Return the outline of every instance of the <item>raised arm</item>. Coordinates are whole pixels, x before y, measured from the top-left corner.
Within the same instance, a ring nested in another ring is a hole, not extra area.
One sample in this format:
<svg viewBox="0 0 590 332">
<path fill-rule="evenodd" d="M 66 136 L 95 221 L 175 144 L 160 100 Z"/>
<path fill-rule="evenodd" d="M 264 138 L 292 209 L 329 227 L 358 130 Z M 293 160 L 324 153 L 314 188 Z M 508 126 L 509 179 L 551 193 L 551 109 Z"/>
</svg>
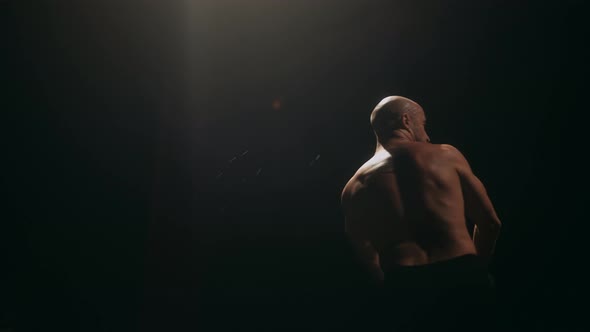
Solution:
<svg viewBox="0 0 590 332">
<path fill-rule="evenodd" d="M 460 151 L 449 145 L 442 146 L 449 154 L 455 166 L 460 179 L 464 200 L 466 217 L 475 223 L 475 228 L 473 234 L 473 240 L 479 255 L 489 262 L 494 252 L 495 244 L 500 232 L 501 223 L 495 211 L 492 203 L 482 182 L 474 175 L 470 166 L 466 159 Z"/>
</svg>

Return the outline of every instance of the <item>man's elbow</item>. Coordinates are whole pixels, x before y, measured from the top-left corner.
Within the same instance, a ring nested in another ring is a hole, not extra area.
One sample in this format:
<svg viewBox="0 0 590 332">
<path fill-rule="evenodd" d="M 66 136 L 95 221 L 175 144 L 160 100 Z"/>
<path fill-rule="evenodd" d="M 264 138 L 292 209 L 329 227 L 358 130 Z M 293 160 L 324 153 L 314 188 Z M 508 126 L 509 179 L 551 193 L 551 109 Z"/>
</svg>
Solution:
<svg viewBox="0 0 590 332">
<path fill-rule="evenodd" d="M 481 222 L 477 223 L 477 227 L 482 231 L 493 233 L 499 233 L 502 226 L 502 223 L 497 217 L 493 216 L 494 217 L 487 218 Z"/>
<path fill-rule="evenodd" d="M 487 224 L 486 222 L 486 226 L 490 232 L 499 233 L 502 227 L 502 222 L 496 217 L 494 218 L 492 218 Z"/>
<path fill-rule="evenodd" d="M 493 227 L 494 232 L 499 233 L 502 227 L 502 223 L 499 219 L 495 218 L 497 219 L 494 222 L 492 227 Z"/>
</svg>

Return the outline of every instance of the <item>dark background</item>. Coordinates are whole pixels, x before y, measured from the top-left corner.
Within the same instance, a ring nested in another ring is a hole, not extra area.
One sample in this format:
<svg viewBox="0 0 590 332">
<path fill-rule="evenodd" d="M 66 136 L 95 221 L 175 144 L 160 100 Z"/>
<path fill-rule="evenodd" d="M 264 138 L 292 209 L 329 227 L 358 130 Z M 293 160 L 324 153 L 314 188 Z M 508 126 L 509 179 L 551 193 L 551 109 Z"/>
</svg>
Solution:
<svg viewBox="0 0 590 332">
<path fill-rule="evenodd" d="M 402 95 L 418 101 L 425 109 L 432 142 L 453 144 L 462 151 L 486 186 L 504 226 L 491 269 L 498 285 L 500 318 L 505 330 L 576 330 L 586 307 L 575 303 L 581 296 L 583 278 L 575 265 L 583 261 L 581 236 L 587 227 L 573 212 L 580 195 L 567 194 L 565 177 L 571 173 L 570 142 L 578 140 L 571 128 L 582 105 L 584 29 L 580 1 L 549 4 L 538 1 L 153 1 L 0 1 L 2 17 L 2 177 L 6 194 L 2 235 L 1 328 L 13 331 L 114 331 L 246 328 L 265 322 L 276 331 L 292 324 L 310 324 L 325 312 L 349 314 L 350 304 L 360 298 L 367 281 L 344 237 L 339 195 L 346 181 L 372 153 L 375 146 L 368 119 L 371 109 L 386 95 Z"/>
</svg>

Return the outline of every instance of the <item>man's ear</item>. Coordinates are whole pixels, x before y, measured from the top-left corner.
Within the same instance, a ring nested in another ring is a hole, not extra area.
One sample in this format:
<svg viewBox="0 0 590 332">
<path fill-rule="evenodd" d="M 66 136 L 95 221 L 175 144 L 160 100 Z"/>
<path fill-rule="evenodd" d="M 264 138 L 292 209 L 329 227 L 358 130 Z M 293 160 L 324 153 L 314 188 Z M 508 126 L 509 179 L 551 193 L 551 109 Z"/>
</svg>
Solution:
<svg viewBox="0 0 590 332">
<path fill-rule="evenodd" d="M 408 113 L 404 113 L 402 116 L 402 121 L 404 128 L 409 130 L 410 128 L 410 117 Z"/>
</svg>

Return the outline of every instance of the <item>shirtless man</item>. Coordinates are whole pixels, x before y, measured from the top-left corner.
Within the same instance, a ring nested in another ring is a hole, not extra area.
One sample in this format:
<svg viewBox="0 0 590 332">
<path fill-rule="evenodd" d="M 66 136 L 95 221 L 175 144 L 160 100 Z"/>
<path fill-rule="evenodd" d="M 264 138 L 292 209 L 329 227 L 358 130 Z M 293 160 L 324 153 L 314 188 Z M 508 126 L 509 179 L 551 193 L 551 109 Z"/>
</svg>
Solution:
<svg viewBox="0 0 590 332">
<path fill-rule="evenodd" d="M 375 108 L 370 118 L 377 140 L 376 152 L 372 158 L 360 167 L 344 188 L 341 199 L 345 217 L 345 229 L 363 262 L 378 281 L 402 288 L 411 283 L 436 283 L 436 278 L 445 278 L 444 274 L 454 281 L 462 279 L 457 274 L 470 269 L 469 265 L 486 267 L 492 256 L 501 225 L 483 185 L 473 173 L 466 159 L 454 146 L 443 144 L 430 144 L 430 139 L 425 130 L 426 117 L 422 108 L 411 100 L 398 96 L 384 98 Z M 466 218 L 475 224 L 472 238 L 467 227 Z M 410 278 L 396 278 L 403 273 Z M 413 285 L 423 288 L 427 285 Z"/>
</svg>

